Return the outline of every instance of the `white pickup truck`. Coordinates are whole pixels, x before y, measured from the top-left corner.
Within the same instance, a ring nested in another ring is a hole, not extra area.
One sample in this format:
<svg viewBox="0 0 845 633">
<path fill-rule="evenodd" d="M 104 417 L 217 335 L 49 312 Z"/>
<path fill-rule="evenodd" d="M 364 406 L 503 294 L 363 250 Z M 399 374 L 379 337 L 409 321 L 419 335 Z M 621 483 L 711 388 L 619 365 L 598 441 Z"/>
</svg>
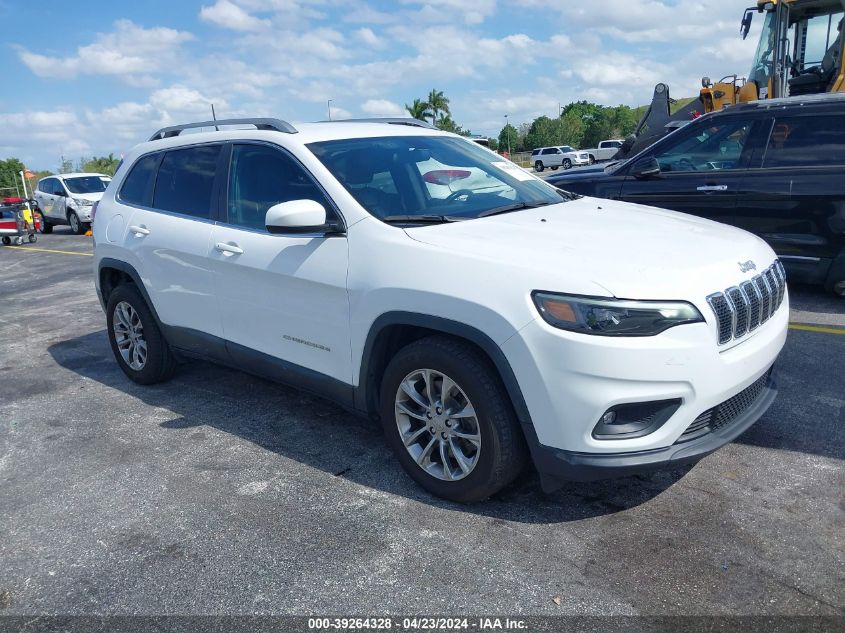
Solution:
<svg viewBox="0 0 845 633">
<path fill-rule="evenodd" d="M 598 148 L 583 150 L 589 153 L 590 157 L 590 163 L 612 160 L 624 142 L 623 140 L 606 140 L 600 142 Z"/>
</svg>

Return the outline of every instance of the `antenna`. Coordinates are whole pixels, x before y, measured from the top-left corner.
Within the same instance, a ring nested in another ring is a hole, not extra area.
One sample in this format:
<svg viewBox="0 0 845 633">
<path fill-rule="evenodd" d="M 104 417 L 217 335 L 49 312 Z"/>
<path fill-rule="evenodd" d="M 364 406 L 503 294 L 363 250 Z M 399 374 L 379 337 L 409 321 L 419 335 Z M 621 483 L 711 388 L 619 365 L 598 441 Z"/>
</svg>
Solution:
<svg viewBox="0 0 845 633">
<path fill-rule="evenodd" d="M 216 122 L 216 117 L 214 105 L 215 104 L 211 103 L 212 116 L 212 120 Z M 219 131 L 219 126 L 215 126 L 215 131 Z"/>
</svg>

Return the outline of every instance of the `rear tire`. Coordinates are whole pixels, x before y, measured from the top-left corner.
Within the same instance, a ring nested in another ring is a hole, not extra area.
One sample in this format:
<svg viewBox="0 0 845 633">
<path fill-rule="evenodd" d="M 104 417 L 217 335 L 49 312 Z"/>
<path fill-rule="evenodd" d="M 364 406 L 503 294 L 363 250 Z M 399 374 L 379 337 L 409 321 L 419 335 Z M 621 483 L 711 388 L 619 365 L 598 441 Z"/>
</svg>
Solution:
<svg viewBox="0 0 845 633">
<path fill-rule="evenodd" d="M 449 500 L 466 503 L 487 499 L 515 479 L 524 468 L 527 458 L 525 441 L 508 395 L 498 375 L 486 358 L 471 345 L 450 337 L 437 335 L 414 342 L 400 350 L 389 363 L 382 380 L 380 398 L 381 418 L 387 441 L 405 470 L 415 481 L 432 494 Z"/>
<path fill-rule="evenodd" d="M 3 236 L 2 239 L 2 244 L 7 246 L 11 244 L 11 238 L 7 236 Z"/>
<path fill-rule="evenodd" d="M 175 359 L 169 346 L 164 338 L 148 305 L 136 287 L 130 284 L 123 284 L 114 289 L 109 296 L 106 310 L 107 318 L 107 332 L 112 350 L 121 369 L 127 377 L 138 384 L 149 385 L 165 381 L 172 377 L 175 367 Z"/>
<path fill-rule="evenodd" d="M 42 216 L 41 232 L 44 234 L 51 234 L 53 231 L 54 225 L 46 221 Z"/>
<path fill-rule="evenodd" d="M 544 171 L 544 164 L 540 161 L 536 161 L 534 166 L 535 170 L 539 173 Z"/>
<path fill-rule="evenodd" d="M 68 213 L 68 222 L 73 233 L 77 235 L 83 235 L 86 231 L 84 224 L 80 220 L 78 216 L 73 210 Z"/>
</svg>

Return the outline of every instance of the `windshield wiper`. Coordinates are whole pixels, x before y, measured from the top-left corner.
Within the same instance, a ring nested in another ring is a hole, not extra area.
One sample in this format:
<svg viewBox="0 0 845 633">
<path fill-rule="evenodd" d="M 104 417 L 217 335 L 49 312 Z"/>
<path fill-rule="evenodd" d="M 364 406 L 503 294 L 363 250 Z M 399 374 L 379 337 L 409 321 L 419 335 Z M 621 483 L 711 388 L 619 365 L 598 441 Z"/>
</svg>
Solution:
<svg viewBox="0 0 845 633">
<path fill-rule="evenodd" d="M 391 215 L 380 219 L 384 222 L 390 224 L 403 224 L 407 223 L 420 224 L 438 224 L 456 222 L 465 220 L 467 218 L 460 218 L 452 216 L 440 215 Z"/>
<path fill-rule="evenodd" d="M 483 212 L 476 217 L 481 218 L 504 214 L 518 211 L 543 207 L 552 204 L 551 202 L 537 202 L 533 203 L 521 202 L 496 208 Z"/>
</svg>

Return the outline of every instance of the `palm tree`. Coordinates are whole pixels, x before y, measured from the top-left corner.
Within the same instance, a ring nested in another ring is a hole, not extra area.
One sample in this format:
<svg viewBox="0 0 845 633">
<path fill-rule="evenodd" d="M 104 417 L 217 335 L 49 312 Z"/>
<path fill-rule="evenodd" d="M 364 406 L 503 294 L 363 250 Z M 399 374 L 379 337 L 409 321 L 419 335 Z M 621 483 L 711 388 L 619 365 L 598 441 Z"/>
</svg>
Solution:
<svg viewBox="0 0 845 633">
<path fill-rule="evenodd" d="M 423 102 L 419 99 L 415 99 L 412 105 L 405 105 L 406 111 L 414 118 L 420 120 L 425 121 L 427 117 L 431 116 L 428 103 Z"/>
<path fill-rule="evenodd" d="M 451 114 L 449 106 L 449 100 L 445 95 L 443 91 L 432 89 L 429 94 L 428 99 L 429 114 L 432 119 L 432 123 L 434 124 L 440 113 Z"/>
</svg>

